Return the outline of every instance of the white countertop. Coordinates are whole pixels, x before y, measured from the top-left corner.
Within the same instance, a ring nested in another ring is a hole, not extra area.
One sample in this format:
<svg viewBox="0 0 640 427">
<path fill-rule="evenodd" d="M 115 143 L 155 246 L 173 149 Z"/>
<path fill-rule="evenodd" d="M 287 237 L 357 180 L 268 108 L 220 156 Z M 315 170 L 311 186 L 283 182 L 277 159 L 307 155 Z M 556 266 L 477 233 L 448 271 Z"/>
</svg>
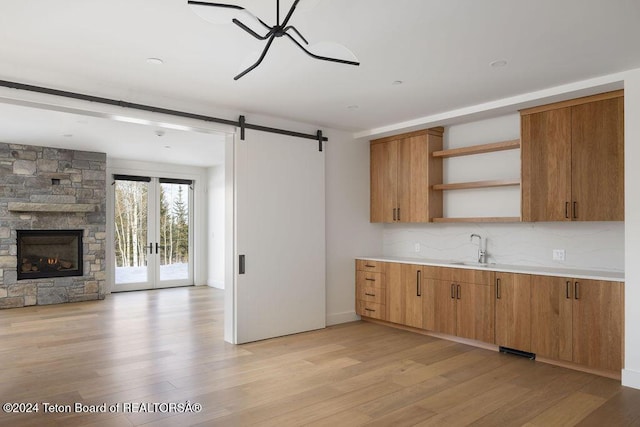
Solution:
<svg viewBox="0 0 640 427">
<path fill-rule="evenodd" d="M 541 275 L 545 276 L 564 277 L 580 279 L 602 280 L 611 281 L 624 282 L 624 272 L 620 271 L 575 269 L 571 268 L 558 268 L 542 266 L 533 266 L 511 265 L 492 263 L 485 264 L 469 263 L 464 263 L 457 261 L 440 260 L 419 258 L 413 258 L 377 256 L 369 256 L 365 257 L 357 257 L 357 259 L 375 261 L 443 267 L 480 270 L 487 270 L 491 271 Z"/>
</svg>

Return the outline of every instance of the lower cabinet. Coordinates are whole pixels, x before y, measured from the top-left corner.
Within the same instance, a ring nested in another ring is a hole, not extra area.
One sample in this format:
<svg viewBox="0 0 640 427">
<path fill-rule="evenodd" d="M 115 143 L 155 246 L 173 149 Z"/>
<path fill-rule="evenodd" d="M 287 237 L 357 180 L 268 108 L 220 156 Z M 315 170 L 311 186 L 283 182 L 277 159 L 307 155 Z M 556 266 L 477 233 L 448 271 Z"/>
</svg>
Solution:
<svg viewBox="0 0 640 427">
<path fill-rule="evenodd" d="M 360 315 L 381 320 L 387 320 L 385 269 L 387 263 L 377 262 L 363 262 L 359 259 L 356 264 L 356 313 Z"/>
<path fill-rule="evenodd" d="M 433 289 L 432 298 L 425 300 L 424 311 L 424 328 L 434 331 L 480 341 L 494 343 L 494 329 L 493 298 L 492 287 L 489 282 L 471 283 L 457 281 L 432 279 L 427 285 Z"/>
<path fill-rule="evenodd" d="M 531 315 L 531 275 L 495 272 L 495 344 L 502 346 L 527 352 L 531 352 L 531 332 L 532 328 Z"/>
<path fill-rule="evenodd" d="M 531 350 L 539 356 L 559 360 L 568 361 L 596 369 L 611 371 L 618 371 L 622 369 L 623 363 L 622 335 L 623 331 L 623 283 L 614 282 L 553 277 L 533 276 L 531 300 L 532 329 Z"/>
<path fill-rule="evenodd" d="M 539 357 L 570 362 L 597 370 L 619 372 L 623 365 L 623 283 L 465 269 L 438 267 L 387 262 L 369 263 L 358 259 L 356 275 L 356 310 L 361 316 L 479 341 L 533 353 Z"/>
</svg>

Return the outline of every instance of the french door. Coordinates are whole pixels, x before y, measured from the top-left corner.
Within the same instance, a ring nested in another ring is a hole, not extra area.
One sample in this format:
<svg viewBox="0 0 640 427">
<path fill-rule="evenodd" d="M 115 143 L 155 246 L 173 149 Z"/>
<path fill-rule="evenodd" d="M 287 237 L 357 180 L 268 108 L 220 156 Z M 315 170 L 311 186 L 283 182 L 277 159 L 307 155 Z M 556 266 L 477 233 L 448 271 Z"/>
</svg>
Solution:
<svg viewBox="0 0 640 427">
<path fill-rule="evenodd" d="M 115 282 L 114 291 L 127 291 L 193 285 L 192 227 L 193 185 L 191 180 L 125 175 L 114 175 L 115 210 L 114 214 Z"/>
</svg>

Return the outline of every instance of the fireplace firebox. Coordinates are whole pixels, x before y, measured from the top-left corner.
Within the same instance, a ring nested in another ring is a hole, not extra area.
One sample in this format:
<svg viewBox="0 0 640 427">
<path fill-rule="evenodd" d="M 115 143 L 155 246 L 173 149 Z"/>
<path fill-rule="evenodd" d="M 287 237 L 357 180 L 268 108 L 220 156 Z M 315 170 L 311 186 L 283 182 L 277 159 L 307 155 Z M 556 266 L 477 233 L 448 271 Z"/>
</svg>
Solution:
<svg viewBox="0 0 640 427">
<path fill-rule="evenodd" d="M 17 280 L 40 278 L 75 276 L 83 276 L 83 247 L 82 242 L 83 230 L 17 230 Z"/>
</svg>

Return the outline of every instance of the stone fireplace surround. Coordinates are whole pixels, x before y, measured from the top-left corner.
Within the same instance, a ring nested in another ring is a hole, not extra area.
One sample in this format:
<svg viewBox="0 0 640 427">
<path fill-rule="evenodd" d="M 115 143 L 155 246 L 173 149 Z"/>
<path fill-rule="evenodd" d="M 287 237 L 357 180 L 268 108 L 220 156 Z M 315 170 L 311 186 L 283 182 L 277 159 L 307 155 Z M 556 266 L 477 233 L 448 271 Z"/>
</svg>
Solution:
<svg viewBox="0 0 640 427">
<path fill-rule="evenodd" d="M 106 154 L 99 153 L 3 143 L 0 142 L 0 309 L 18 307 L 103 299 L 105 295 L 106 193 Z M 17 280 L 17 238 L 16 233 L 17 229 L 30 230 L 83 229 L 83 276 Z"/>
</svg>

